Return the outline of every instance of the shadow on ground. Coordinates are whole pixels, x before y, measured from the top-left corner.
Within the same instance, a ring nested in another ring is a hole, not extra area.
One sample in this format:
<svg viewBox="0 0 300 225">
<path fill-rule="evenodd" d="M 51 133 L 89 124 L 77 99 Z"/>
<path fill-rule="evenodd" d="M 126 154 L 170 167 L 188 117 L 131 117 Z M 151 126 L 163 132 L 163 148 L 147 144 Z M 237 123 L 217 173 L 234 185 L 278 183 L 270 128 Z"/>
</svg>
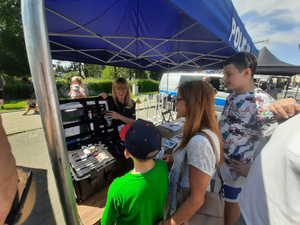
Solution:
<svg viewBox="0 0 300 225">
<path fill-rule="evenodd" d="M 33 209 L 30 215 L 27 219 L 23 224 L 24 225 L 39 225 L 43 224 L 52 225 L 56 225 L 56 222 L 54 218 L 54 214 L 52 210 L 51 204 L 48 191 L 47 172 L 47 170 L 42 169 L 38 169 L 26 167 L 19 166 L 17 167 L 27 172 L 32 171 L 33 175 L 33 179 L 36 183 L 36 188 L 37 192 L 36 197 L 36 201 Z"/>
</svg>

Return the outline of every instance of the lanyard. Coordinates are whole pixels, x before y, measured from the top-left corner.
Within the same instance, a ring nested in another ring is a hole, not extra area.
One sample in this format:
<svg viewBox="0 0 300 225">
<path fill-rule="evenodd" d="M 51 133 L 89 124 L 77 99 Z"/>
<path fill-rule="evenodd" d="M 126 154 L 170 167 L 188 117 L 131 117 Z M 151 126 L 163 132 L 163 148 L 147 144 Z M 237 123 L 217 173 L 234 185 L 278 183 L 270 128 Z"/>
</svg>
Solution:
<svg viewBox="0 0 300 225">
<path fill-rule="evenodd" d="M 118 109 L 118 113 L 122 115 L 124 116 L 125 108 L 126 110 L 126 105 L 124 103 L 124 106 L 122 114 L 121 114 L 120 109 L 118 103 L 116 104 Z"/>
</svg>

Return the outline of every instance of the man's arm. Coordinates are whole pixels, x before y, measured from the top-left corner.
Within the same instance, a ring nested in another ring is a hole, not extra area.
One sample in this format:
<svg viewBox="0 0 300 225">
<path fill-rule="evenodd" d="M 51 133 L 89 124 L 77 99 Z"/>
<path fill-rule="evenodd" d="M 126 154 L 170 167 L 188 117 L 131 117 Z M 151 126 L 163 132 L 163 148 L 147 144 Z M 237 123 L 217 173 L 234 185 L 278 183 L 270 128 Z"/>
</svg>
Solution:
<svg viewBox="0 0 300 225">
<path fill-rule="evenodd" d="M 16 193 L 18 182 L 18 176 L 16 166 L 16 162 L 14 157 L 11 151 L 11 148 L 9 143 L 4 129 L 2 123 L 1 114 L 0 116 L 0 157 L 0 212 L 0 224 L 3 224 L 10 210 Z"/>
<path fill-rule="evenodd" d="M 300 104 L 297 103 L 295 99 L 291 98 L 286 98 L 288 99 L 281 99 L 271 104 L 269 108 L 270 111 L 275 114 L 276 119 L 279 120 L 286 119 L 300 112 Z"/>
</svg>

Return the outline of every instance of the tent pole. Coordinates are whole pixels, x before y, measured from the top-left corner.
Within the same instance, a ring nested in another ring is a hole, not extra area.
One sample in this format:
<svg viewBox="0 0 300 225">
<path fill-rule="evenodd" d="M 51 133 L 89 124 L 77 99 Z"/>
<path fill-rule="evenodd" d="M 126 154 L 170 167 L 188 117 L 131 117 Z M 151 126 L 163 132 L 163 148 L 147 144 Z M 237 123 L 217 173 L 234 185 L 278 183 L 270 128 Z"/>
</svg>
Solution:
<svg viewBox="0 0 300 225">
<path fill-rule="evenodd" d="M 290 84 L 291 78 L 288 78 L 287 85 L 286 83 L 285 90 L 285 97 L 283 98 L 287 98 L 288 90 L 288 88 Z"/>
<path fill-rule="evenodd" d="M 169 65 L 168 63 L 167 76 L 167 90 L 166 88 L 167 92 L 166 94 L 168 95 L 168 91 L 169 77 Z"/>
<path fill-rule="evenodd" d="M 74 193 L 67 155 L 67 148 L 65 143 L 59 104 L 57 96 L 57 91 L 53 71 L 46 22 L 44 5 L 44 1 L 36 0 L 22 0 L 21 4 L 22 10 L 22 15 L 24 34 L 29 64 L 41 116 L 43 126 L 45 133 L 49 154 L 53 172 L 56 183 L 65 221 L 67 225 L 77 225 L 81 224 L 78 214 Z"/>
</svg>

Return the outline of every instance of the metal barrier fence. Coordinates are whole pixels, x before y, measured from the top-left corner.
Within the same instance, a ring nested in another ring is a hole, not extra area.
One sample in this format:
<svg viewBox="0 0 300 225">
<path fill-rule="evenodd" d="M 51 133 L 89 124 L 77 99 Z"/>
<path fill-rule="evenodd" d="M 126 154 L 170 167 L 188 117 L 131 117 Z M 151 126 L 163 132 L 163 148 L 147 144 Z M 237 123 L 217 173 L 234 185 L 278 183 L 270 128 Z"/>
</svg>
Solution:
<svg viewBox="0 0 300 225">
<path fill-rule="evenodd" d="M 177 110 L 175 107 L 175 99 L 176 98 L 172 97 L 168 99 L 168 96 L 164 94 L 159 94 L 155 95 L 140 95 L 136 100 L 136 117 L 139 118 L 147 120 L 152 122 L 156 125 L 158 125 L 162 123 L 164 119 L 164 114 L 167 112 L 167 114 L 171 115 L 172 119 L 176 119 L 177 115 Z M 168 117 L 167 120 L 169 119 Z"/>
</svg>

